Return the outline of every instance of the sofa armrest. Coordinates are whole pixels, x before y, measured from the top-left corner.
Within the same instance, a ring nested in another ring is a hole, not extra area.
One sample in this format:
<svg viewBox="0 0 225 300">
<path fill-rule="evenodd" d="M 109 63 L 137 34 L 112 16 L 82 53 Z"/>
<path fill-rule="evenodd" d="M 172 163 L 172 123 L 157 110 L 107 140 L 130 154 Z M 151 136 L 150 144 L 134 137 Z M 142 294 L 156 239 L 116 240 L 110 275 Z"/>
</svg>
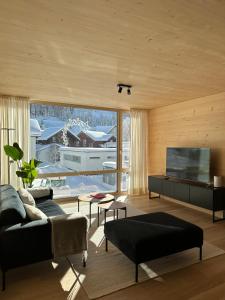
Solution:
<svg viewBox="0 0 225 300">
<path fill-rule="evenodd" d="M 21 266 L 28 264 L 45 260 L 52 258 L 51 241 L 51 225 L 48 219 L 43 220 L 38 220 L 23 224 L 21 223 L 15 225 L 2 228 L 0 234 L 0 262 L 1 268 L 5 270 L 16 267 Z"/>
<path fill-rule="evenodd" d="M 34 197 L 35 201 L 40 201 L 52 199 L 51 200 L 53 199 L 53 189 L 49 187 L 37 187 L 35 188 L 30 188 L 26 189 L 31 193 L 31 195 Z"/>
<path fill-rule="evenodd" d="M 75 213 L 71 214 L 65 214 L 52 217 L 50 219 L 52 227 L 52 248 L 54 257 L 66 256 L 82 252 L 87 250 L 88 246 L 88 229 L 89 225 L 88 220 L 86 216 L 79 213 Z"/>
</svg>

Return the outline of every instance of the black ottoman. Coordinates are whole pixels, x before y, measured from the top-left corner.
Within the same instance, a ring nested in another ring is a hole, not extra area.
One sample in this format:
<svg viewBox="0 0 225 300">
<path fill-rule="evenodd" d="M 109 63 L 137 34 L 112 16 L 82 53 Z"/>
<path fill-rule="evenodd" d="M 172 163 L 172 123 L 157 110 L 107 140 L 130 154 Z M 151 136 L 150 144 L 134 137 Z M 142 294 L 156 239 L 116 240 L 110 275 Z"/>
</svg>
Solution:
<svg viewBox="0 0 225 300">
<path fill-rule="evenodd" d="M 203 231 L 200 227 L 166 213 L 159 212 L 157 213 L 151 213 L 108 222 L 104 225 L 104 229 L 106 244 L 106 251 L 108 251 L 108 240 L 110 241 L 119 249 L 131 260 L 135 263 L 135 280 L 138 281 L 138 264 L 151 260 L 179 252 L 196 247 L 200 248 L 200 261 L 202 258 Z"/>
</svg>

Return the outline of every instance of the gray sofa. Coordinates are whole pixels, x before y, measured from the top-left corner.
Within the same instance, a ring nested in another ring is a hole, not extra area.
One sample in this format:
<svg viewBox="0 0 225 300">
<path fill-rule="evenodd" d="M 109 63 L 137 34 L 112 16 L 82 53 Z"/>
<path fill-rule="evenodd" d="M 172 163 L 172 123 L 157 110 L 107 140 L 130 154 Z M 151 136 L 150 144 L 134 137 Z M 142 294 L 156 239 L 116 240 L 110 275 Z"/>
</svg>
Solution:
<svg viewBox="0 0 225 300">
<path fill-rule="evenodd" d="M 51 244 L 51 236 L 52 232 L 51 227 L 51 223 L 48 219 L 32 221 L 28 218 L 22 202 L 16 190 L 11 185 L 1 185 L 0 188 L 0 266 L 2 273 L 2 289 L 5 290 L 5 275 L 8 270 L 18 267 L 46 260 L 53 259 L 53 256 Z M 49 188 L 49 195 L 44 197 L 35 199 L 36 205 L 39 209 L 45 213 L 48 217 L 52 216 L 65 214 L 63 210 L 52 200 L 53 196 L 53 191 Z M 86 262 L 83 260 L 84 267 Z"/>
</svg>

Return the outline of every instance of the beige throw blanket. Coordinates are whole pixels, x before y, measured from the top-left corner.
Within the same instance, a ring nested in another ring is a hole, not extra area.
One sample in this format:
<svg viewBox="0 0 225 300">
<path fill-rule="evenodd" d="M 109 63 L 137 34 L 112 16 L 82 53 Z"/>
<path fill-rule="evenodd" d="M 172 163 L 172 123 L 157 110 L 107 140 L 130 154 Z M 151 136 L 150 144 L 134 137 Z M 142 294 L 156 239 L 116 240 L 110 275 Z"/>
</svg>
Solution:
<svg viewBox="0 0 225 300">
<path fill-rule="evenodd" d="M 83 252 L 83 251 L 87 250 L 88 244 L 88 221 L 87 217 L 83 215 L 78 213 L 68 214 L 51 217 L 50 219 L 52 226 L 52 251 L 55 258 L 57 257 L 70 255 Z"/>
</svg>

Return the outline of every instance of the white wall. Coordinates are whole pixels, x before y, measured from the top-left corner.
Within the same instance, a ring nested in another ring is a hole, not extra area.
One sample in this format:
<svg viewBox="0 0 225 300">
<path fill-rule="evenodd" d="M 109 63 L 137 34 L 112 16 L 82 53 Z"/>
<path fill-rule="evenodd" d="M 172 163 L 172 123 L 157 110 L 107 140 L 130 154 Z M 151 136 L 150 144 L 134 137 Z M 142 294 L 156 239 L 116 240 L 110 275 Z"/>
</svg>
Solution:
<svg viewBox="0 0 225 300">
<path fill-rule="evenodd" d="M 61 165 L 78 172 L 82 171 L 103 170 L 103 163 L 109 161 L 116 161 L 117 152 L 116 148 L 87 148 L 67 147 L 64 147 L 60 148 L 60 159 Z M 80 158 L 80 162 L 73 161 L 65 159 L 65 155 L 75 156 Z M 96 159 L 93 158 L 96 157 Z"/>
</svg>

